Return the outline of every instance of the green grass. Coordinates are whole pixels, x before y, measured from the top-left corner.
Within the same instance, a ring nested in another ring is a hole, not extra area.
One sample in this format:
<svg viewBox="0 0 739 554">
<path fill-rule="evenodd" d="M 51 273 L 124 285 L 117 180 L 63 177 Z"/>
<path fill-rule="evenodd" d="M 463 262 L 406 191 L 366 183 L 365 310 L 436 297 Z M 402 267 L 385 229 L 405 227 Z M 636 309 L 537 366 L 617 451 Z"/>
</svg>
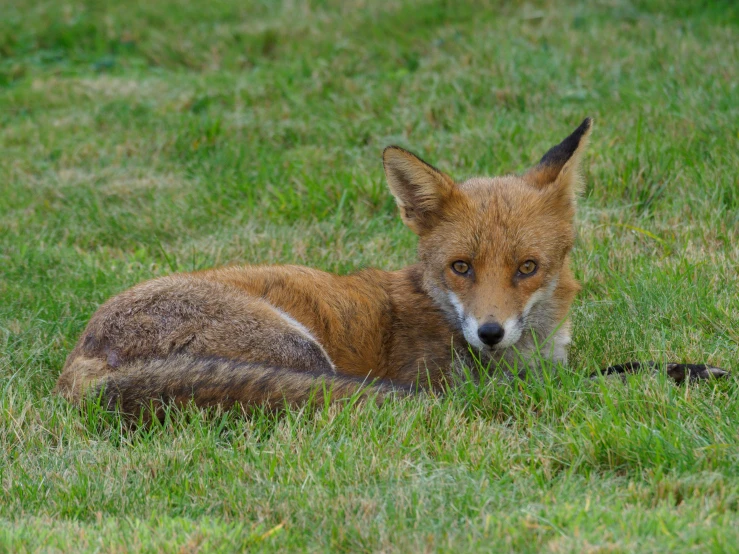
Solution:
<svg viewBox="0 0 739 554">
<path fill-rule="evenodd" d="M 739 133 L 739 10 L 736 3 L 605 0 L 595 2 L 394 0 L 385 2 L 188 0 L 67 2 L 4 0 L 0 5 L 0 521 L 0 551 L 267 551 L 726 552 L 739 544 L 739 383 L 736 378 L 680 388 L 651 375 L 591 382 L 583 377 L 600 365 L 632 359 L 700 360 L 739 371 Z M 342 273 L 366 266 L 395 269 L 414 260 L 414 238 L 400 223 L 383 178 L 379 152 L 391 142 L 410 148 L 456 177 L 524 170 L 589 114 L 597 120 L 584 166 L 587 180 L 573 262 L 584 287 L 575 305 L 571 371 L 552 383 L 487 384 L 441 397 L 424 396 L 387 404 L 239 418 L 232 414 L 206 417 L 194 411 L 154 428 L 124 433 L 115 419 L 91 410 L 81 413 L 50 394 L 66 355 L 94 310 L 105 298 L 144 279 L 177 271 L 241 262 L 300 263 Z"/>
</svg>

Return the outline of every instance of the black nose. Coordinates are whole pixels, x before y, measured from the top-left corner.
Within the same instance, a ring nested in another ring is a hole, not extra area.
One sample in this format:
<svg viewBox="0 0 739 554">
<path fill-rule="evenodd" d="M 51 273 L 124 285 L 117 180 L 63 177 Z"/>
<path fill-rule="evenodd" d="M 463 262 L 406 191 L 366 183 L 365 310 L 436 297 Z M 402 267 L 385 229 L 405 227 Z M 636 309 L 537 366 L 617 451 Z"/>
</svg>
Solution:
<svg viewBox="0 0 739 554">
<path fill-rule="evenodd" d="M 503 338 L 505 331 L 503 327 L 497 323 L 486 323 L 479 327 L 478 331 L 478 335 L 481 341 L 488 346 L 493 346 L 499 343 Z"/>
</svg>

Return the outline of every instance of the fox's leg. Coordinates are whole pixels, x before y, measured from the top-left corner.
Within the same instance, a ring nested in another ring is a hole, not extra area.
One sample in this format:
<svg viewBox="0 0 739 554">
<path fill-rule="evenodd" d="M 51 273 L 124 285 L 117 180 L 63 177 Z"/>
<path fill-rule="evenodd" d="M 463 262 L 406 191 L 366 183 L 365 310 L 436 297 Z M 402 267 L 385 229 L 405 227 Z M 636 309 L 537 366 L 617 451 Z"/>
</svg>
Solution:
<svg viewBox="0 0 739 554">
<path fill-rule="evenodd" d="M 621 375 L 629 373 L 634 373 L 645 370 L 655 372 L 660 372 L 664 369 L 669 377 L 673 379 L 676 383 L 681 383 L 687 380 L 692 381 L 703 380 L 713 378 L 722 377 L 730 373 L 723 369 L 705 364 L 673 363 L 659 364 L 652 361 L 646 362 L 629 362 L 607 367 L 600 371 L 592 374 L 591 378 L 597 377 L 599 374 L 608 375 Z"/>
</svg>

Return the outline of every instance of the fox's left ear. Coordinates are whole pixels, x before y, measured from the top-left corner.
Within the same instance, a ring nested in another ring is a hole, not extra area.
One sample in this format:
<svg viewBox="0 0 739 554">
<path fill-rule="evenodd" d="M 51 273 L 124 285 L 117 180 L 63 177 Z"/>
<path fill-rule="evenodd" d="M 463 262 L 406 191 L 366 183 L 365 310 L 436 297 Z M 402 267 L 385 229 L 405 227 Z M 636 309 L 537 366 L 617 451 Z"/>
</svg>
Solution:
<svg viewBox="0 0 739 554">
<path fill-rule="evenodd" d="M 443 207 L 445 203 L 453 193 L 455 185 L 451 177 L 425 162 L 413 154 L 397 146 L 389 146 L 383 152 L 383 163 L 388 184 L 400 209 L 402 219 L 407 226 L 418 235 L 422 235 L 431 229 L 438 221 L 443 211 Z"/>
<path fill-rule="evenodd" d="M 549 150 L 542 158 L 538 164 L 524 175 L 525 179 L 538 188 L 546 188 L 553 183 L 557 183 L 557 189 L 569 191 L 573 196 L 579 192 L 580 181 L 579 174 L 579 163 L 581 155 L 586 145 L 592 126 L 593 120 L 588 116 L 574 132 L 560 143 Z"/>
</svg>

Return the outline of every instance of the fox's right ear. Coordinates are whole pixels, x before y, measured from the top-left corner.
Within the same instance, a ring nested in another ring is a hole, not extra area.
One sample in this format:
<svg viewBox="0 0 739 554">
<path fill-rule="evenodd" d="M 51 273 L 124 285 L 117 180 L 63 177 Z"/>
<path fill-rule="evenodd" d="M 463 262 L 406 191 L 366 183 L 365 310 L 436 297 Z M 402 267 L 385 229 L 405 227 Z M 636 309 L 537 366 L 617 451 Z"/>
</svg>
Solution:
<svg viewBox="0 0 739 554">
<path fill-rule="evenodd" d="M 429 230 L 437 221 L 443 204 L 453 191 L 455 185 L 453 180 L 447 175 L 423 161 L 413 154 L 397 146 L 388 146 L 383 152 L 383 163 L 388 184 L 400 209 L 402 220 L 414 232 L 420 235 Z"/>
<path fill-rule="evenodd" d="M 542 189 L 547 188 L 554 184 L 559 185 L 555 187 L 574 198 L 578 191 L 580 185 L 579 172 L 579 164 L 581 155 L 586 146 L 593 122 L 592 118 L 588 117 L 582 122 L 578 128 L 559 144 L 550 149 L 542 158 L 539 163 L 525 174 L 525 178 L 537 187 Z"/>
</svg>

